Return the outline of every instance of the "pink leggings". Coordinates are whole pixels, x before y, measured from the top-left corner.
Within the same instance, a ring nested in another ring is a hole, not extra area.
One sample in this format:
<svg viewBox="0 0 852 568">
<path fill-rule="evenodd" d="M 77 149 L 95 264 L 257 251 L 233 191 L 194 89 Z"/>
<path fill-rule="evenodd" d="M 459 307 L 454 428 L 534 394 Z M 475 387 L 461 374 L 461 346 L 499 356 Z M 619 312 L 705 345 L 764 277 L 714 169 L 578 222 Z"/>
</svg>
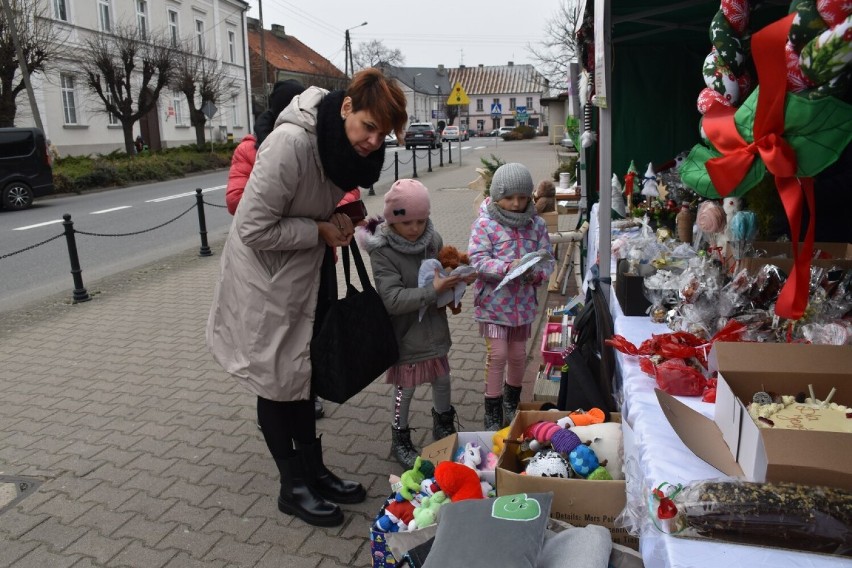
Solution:
<svg viewBox="0 0 852 568">
<path fill-rule="evenodd" d="M 505 339 L 485 338 L 487 353 L 486 362 L 486 379 L 485 398 L 494 398 L 502 395 L 504 369 L 506 369 L 506 383 L 517 388 L 522 386 L 526 360 L 526 341 L 509 341 Z"/>
</svg>

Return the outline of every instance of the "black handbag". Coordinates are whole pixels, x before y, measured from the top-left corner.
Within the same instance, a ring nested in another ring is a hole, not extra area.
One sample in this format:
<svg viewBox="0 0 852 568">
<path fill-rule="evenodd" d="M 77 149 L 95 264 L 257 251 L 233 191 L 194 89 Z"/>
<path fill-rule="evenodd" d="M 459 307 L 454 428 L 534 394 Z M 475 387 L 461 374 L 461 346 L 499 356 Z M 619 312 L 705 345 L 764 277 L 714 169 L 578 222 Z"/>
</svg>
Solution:
<svg viewBox="0 0 852 568">
<path fill-rule="evenodd" d="M 353 240 L 350 246 L 342 248 L 343 267 L 346 281 L 346 296 L 330 304 L 311 342 L 312 388 L 315 395 L 335 403 L 344 403 L 376 379 L 398 360 L 399 356 L 397 343 L 392 323 L 381 298 L 370 282 L 357 245 Z M 362 287 L 361 292 L 351 284 L 349 255 L 351 251 Z"/>
</svg>

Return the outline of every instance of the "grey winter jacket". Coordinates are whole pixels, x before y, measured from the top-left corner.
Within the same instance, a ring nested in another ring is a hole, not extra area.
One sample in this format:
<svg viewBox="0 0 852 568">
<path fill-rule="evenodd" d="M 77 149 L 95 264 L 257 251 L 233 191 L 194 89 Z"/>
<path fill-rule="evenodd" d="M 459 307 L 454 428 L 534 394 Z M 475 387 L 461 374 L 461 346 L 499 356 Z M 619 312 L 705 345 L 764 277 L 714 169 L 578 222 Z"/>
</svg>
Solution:
<svg viewBox="0 0 852 568">
<path fill-rule="evenodd" d="M 422 261 L 428 258 L 434 258 L 443 245 L 441 237 L 435 231 L 432 244 L 420 255 L 405 254 L 392 249 L 383 233 L 384 224 L 377 229 L 375 234 L 367 237 L 363 242 L 369 254 L 374 278 L 374 285 L 392 319 L 399 347 L 400 358 L 397 365 L 414 363 L 448 355 L 452 343 L 445 309 L 436 307 L 437 295 L 433 286 L 418 288 L 418 273 Z M 423 319 L 418 321 L 421 306 L 427 306 Z"/>
<path fill-rule="evenodd" d="M 326 244 L 320 238 L 315 220 L 328 220 L 344 193 L 325 176 L 318 151 L 316 132 L 318 105 L 327 92 L 318 88 L 310 88 L 296 98 L 277 118 L 276 127 L 260 147 L 254 167 L 236 213 L 222 254 L 221 269 L 207 325 L 207 344 L 215 360 L 250 391 L 264 398 L 279 401 L 304 400 L 309 399 L 311 376 L 310 347 L 318 293 L 320 268 Z"/>
</svg>

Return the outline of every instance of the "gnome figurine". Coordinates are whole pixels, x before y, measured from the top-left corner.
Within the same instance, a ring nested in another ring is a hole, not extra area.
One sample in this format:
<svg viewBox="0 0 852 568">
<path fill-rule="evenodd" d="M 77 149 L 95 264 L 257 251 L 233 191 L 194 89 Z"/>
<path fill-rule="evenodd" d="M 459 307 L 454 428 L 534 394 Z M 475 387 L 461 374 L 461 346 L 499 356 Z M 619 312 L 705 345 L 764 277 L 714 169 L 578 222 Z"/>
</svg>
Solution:
<svg viewBox="0 0 852 568">
<path fill-rule="evenodd" d="M 656 175 L 651 162 L 649 162 L 648 166 L 643 178 L 641 194 L 648 198 L 655 198 L 659 196 L 659 193 L 657 185 Z"/>
<path fill-rule="evenodd" d="M 622 186 L 618 177 L 617 174 L 613 173 L 612 180 L 611 205 L 612 210 L 622 217 L 622 218 L 626 216 L 625 201 L 622 192 Z"/>
</svg>

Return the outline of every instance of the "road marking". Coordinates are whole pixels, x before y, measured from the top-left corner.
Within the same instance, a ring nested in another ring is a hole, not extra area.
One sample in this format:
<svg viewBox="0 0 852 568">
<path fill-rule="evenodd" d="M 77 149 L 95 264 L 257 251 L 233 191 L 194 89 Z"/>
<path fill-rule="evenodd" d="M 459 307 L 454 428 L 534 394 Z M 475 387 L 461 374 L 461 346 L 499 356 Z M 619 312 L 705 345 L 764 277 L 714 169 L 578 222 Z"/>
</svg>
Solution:
<svg viewBox="0 0 852 568">
<path fill-rule="evenodd" d="M 478 146 L 474 147 L 475 150 L 482 149 L 486 148 L 486 146 Z"/>
<path fill-rule="evenodd" d="M 50 221 L 37 224 L 16 228 L 12 230 L 26 230 L 30 229 L 49 225 L 58 223 L 62 223 L 63 221 L 61 218 L 56 220 Z"/>
<path fill-rule="evenodd" d="M 196 191 L 194 190 L 192 191 L 163 197 L 144 201 L 147 203 L 155 203 L 190 196 L 196 195 Z M 207 193 L 226 188 L 226 185 L 216 186 L 202 189 L 202 194 Z"/>
<path fill-rule="evenodd" d="M 94 215 L 106 213 L 120 210 L 130 208 L 133 206 L 121 206 L 112 208 L 109 209 L 92 212 L 90 214 Z"/>
</svg>

